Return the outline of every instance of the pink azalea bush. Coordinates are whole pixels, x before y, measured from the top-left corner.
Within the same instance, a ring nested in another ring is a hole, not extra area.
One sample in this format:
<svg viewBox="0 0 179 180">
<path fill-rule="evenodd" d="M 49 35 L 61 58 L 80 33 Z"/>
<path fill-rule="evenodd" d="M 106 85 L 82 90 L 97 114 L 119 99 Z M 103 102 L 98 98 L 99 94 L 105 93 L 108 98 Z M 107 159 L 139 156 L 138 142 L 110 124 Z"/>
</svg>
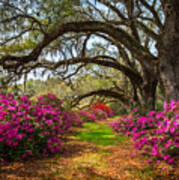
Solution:
<svg viewBox="0 0 179 180">
<path fill-rule="evenodd" d="M 78 114 L 80 118 L 83 122 L 93 122 L 97 120 L 96 115 L 95 117 L 94 113 L 90 112 L 90 109 L 89 108 L 85 108 L 85 109 L 79 111 Z"/>
<path fill-rule="evenodd" d="M 62 124 L 66 127 L 62 127 L 65 128 L 67 131 L 71 125 L 74 126 L 80 126 L 82 124 L 82 120 L 80 118 L 79 114 L 73 111 L 67 111 L 63 106 L 64 102 L 62 101 L 53 94 L 44 94 L 46 95 L 39 96 L 38 99 L 39 103 L 43 104 L 48 107 L 50 105 L 58 111 L 60 112 L 62 122 L 63 121 L 67 121 Z"/>
<path fill-rule="evenodd" d="M 155 112 L 157 111 L 150 111 L 144 115 L 139 115 L 141 114 L 136 107 L 130 115 L 125 115 L 117 119 L 111 123 L 111 127 L 117 132 L 121 132 L 125 133 L 130 136 L 131 136 L 134 141 L 134 147 L 138 150 L 143 150 L 148 157 L 149 157 L 148 162 L 152 160 L 161 159 L 165 160 L 169 163 L 173 163 L 177 154 L 179 151 L 179 102 L 172 100 L 170 104 L 164 103 L 164 107 L 163 111 Z"/>
<path fill-rule="evenodd" d="M 72 122 L 72 126 L 81 126 L 83 122 L 82 119 L 81 119 L 79 114 L 75 112 L 71 111 L 73 112 L 70 112 L 70 115 L 73 121 Z"/>
<path fill-rule="evenodd" d="M 107 119 L 108 115 L 109 114 L 105 111 L 101 109 L 95 108 L 97 109 L 91 109 L 91 113 L 94 114 L 97 120 L 103 120 Z"/>
<path fill-rule="evenodd" d="M 88 108 L 84 108 L 84 109 L 78 112 L 78 116 L 79 115 L 81 120 L 84 122 L 91 122 L 89 121 L 93 122 L 99 120 L 104 120 L 109 117 L 113 116 L 112 110 L 105 104 L 104 103 L 102 104 L 103 103 L 99 103 L 94 105 L 93 106 Z"/>
<path fill-rule="evenodd" d="M 36 156 L 42 154 L 48 155 L 48 154 L 57 152 L 61 150 L 62 140 L 63 135 L 67 133 L 71 125 L 72 120 L 68 113 L 64 111 L 62 106 L 62 102 L 57 100 L 54 95 L 50 94 L 43 97 L 38 97 L 38 102 L 33 104 L 28 97 L 24 96 L 15 98 L 12 93 L 6 94 L 0 93 L 0 157 L 7 161 L 16 160 L 20 160 L 25 158 L 29 156 Z M 45 98 L 52 103 L 48 103 L 44 100 Z"/>
</svg>

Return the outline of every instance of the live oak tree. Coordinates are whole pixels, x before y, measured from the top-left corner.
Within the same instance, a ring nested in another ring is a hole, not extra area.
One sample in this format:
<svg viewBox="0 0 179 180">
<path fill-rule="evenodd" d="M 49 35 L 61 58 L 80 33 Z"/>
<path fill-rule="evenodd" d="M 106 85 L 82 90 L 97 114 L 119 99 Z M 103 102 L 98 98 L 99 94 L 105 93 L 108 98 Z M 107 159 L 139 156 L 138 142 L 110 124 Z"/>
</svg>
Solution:
<svg viewBox="0 0 179 180">
<path fill-rule="evenodd" d="M 1 34 L 0 41 L 1 46 L 0 51 L 0 65 L 10 73 L 15 73 L 18 75 L 29 72 L 33 69 L 42 67 L 51 71 L 55 74 L 64 77 L 67 72 L 71 72 L 65 76 L 70 77 L 85 68 L 89 64 L 98 65 L 98 68 L 103 67 L 111 68 L 124 74 L 130 83 L 132 88 L 133 96 L 131 99 L 138 101 L 140 97 L 146 101 L 150 96 L 153 101 L 151 105 L 154 106 L 155 102 L 156 87 L 159 84 L 164 93 L 167 100 L 173 99 L 177 100 L 179 97 L 179 73 L 177 73 L 179 68 L 179 20 L 176 18 L 179 17 L 179 1 L 173 0 L 109 0 L 96 0 L 95 2 L 86 0 L 81 1 L 81 3 L 68 0 L 49 0 L 45 1 L 41 0 L 34 1 L 16 0 L 1 0 L 0 5 L 1 9 L 0 14 L 0 30 Z M 125 102 L 130 100 L 125 98 L 123 91 L 117 91 L 105 95 L 114 95 Z M 102 89 L 99 93 L 104 94 L 106 89 Z M 114 53 L 110 53 L 112 47 L 115 47 Z M 73 73 L 71 67 L 75 68 Z M 99 44 L 94 43 L 100 40 Z M 99 51 L 95 50 L 97 46 Z"/>
</svg>

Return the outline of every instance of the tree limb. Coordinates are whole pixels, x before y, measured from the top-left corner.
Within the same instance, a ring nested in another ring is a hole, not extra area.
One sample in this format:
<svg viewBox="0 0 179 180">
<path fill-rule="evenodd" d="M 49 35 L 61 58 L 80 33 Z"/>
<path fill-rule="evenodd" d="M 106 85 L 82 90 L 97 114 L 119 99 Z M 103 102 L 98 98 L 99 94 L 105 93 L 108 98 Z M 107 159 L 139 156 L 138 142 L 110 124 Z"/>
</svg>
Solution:
<svg viewBox="0 0 179 180">
<path fill-rule="evenodd" d="M 154 60 L 156 57 L 149 53 L 149 51 L 138 42 L 134 39 L 125 31 L 121 29 L 107 23 L 95 21 L 87 21 L 83 22 L 74 22 L 62 24 L 55 28 L 50 32 L 45 35 L 43 40 L 39 43 L 29 55 L 25 56 L 17 57 L 19 56 L 13 56 L 9 55 L 1 58 L 0 61 L 0 65 L 2 65 L 5 69 L 12 68 L 17 68 L 23 64 L 27 63 L 31 61 L 37 61 L 39 56 L 44 48 L 59 37 L 65 34 L 66 33 L 72 32 L 76 33 L 83 32 L 89 33 L 90 32 L 94 33 L 95 32 L 100 32 L 108 34 L 108 35 L 122 43 L 125 47 L 132 51 L 136 58 L 140 61 L 141 61 L 148 63 L 150 61 Z M 11 62 L 13 63 L 11 66 Z M 6 62 L 9 61 L 8 63 Z"/>
<path fill-rule="evenodd" d="M 74 106 L 78 105 L 80 101 L 86 98 L 91 96 L 98 95 L 108 97 L 114 98 L 119 100 L 125 104 L 125 105 L 129 105 L 130 101 L 129 103 L 129 97 L 128 97 L 122 93 L 113 91 L 109 89 L 101 89 L 99 90 L 90 92 L 86 94 L 80 96 L 74 99 L 72 106 L 74 107 Z"/>
</svg>

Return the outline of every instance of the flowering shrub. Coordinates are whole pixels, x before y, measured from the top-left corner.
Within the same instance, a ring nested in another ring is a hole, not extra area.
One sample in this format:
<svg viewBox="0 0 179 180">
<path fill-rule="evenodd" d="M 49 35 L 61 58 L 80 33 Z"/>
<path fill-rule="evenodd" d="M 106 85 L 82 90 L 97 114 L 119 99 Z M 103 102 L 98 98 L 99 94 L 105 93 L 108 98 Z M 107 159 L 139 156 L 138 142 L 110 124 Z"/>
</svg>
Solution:
<svg viewBox="0 0 179 180">
<path fill-rule="evenodd" d="M 150 111 L 151 107 L 152 99 L 151 100 L 150 96 L 146 102 L 145 101 L 139 102 L 135 102 L 135 100 L 129 108 L 128 111 L 129 113 L 133 112 L 131 113 L 136 116 L 136 115 L 139 116 L 144 116 Z"/>
<path fill-rule="evenodd" d="M 118 132 L 123 132 L 131 136 L 134 141 L 135 141 L 134 146 L 137 150 L 143 149 L 144 151 L 149 157 L 148 161 L 155 159 L 164 159 L 169 163 L 173 163 L 174 159 L 179 147 L 179 103 L 172 100 L 170 104 L 164 103 L 164 110 L 159 112 L 151 111 L 143 116 L 137 113 L 137 109 L 134 109 L 135 112 L 117 119 L 111 123 L 111 127 Z"/>
<path fill-rule="evenodd" d="M 113 114 L 111 110 L 106 104 L 98 103 L 92 106 L 93 107 L 86 108 L 78 112 L 78 114 L 81 120 L 85 122 L 87 122 L 105 119 L 110 116 L 113 116 Z"/>
<path fill-rule="evenodd" d="M 97 120 L 97 119 L 93 112 L 90 112 L 90 109 L 86 108 L 84 109 L 79 111 L 78 114 L 80 118 L 83 122 L 93 122 Z"/>
<path fill-rule="evenodd" d="M 70 128 L 70 125 L 77 126 L 81 125 L 82 124 L 82 120 L 81 120 L 79 115 L 77 115 L 79 114 L 72 111 L 67 111 L 65 107 L 64 109 L 64 102 L 58 98 L 53 94 L 49 93 L 50 94 L 46 94 L 38 97 L 39 102 L 37 103 L 47 107 L 47 109 L 49 105 L 52 105 L 50 106 L 54 108 L 59 112 L 60 112 L 62 122 L 63 121 L 67 121 L 63 123 L 63 126 L 66 126 L 62 129 L 66 129 L 66 130 Z"/>
<path fill-rule="evenodd" d="M 63 108 L 63 104 L 64 102 L 62 101 L 53 94 L 49 93 L 50 94 L 45 94 L 41 96 L 37 97 L 38 101 L 38 104 L 45 105 L 49 105 L 54 108 L 56 108 L 60 111 L 59 112 L 65 111 L 64 106 Z"/>
<path fill-rule="evenodd" d="M 92 109 L 95 113 L 96 111 L 96 115 L 98 112 L 101 113 L 106 114 L 106 116 L 113 116 L 112 110 L 105 104 L 103 103 L 99 103 L 95 104 L 92 108 Z"/>
<path fill-rule="evenodd" d="M 108 117 L 108 113 L 102 110 L 103 109 L 99 109 L 95 108 L 97 109 L 90 109 L 90 112 L 94 114 L 97 120 L 104 120 Z"/>
<path fill-rule="evenodd" d="M 5 160 L 18 160 L 23 159 L 29 156 L 42 154 L 54 153 L 61 150 L 62 136 L 67 132 L 71 125 L 71 119 L 69 115 L 65 111 L 60 112 L 58 108 L 62 108 L 62 103 L 56 104 L 45 104 L 47 103 L 44 99 L 44 97 L 38 97 L 38 103 L 34 104 L 30 101 L 28 97 L 24 96 L 16 98 L 10 93 L 5 95 L 1 93 L 0 96 L 0 153 L 1 157 Z M 49 98 L 52 103 L 55 97 L 51 95 L 44 96 L 47 100 Z"/>
<path fill-rule="evenodd" d="M 59 114 L 61 123 L 61 129 L 65 132 L 67 132 L 69 129 L 71 125 L 72 121 L 71 117 L 69 112 L 65 111 L 65 110 L 62 105 L 63 105 L 63 101 L 62 101 L 55 96 L 56 95 L 50 94 L 47 94 L 37 97 L 38 101 L 34 107 L 37 108 L 47 109 L 52 108 Z M 40 111 L 42 110 L 40 109 L 39 109 Z"/>
<path fill-rule="evenodd" d="M 65 114 L 69 114 L 68 115 L 71 119 L 71 126 L 78 126 L 78 127 L 82 125 L 83 122 L 80 116 L 77 112 L 72 111 L 68 112 L 70 111 L 67 112 L 66 110 Z"/>
</svg>

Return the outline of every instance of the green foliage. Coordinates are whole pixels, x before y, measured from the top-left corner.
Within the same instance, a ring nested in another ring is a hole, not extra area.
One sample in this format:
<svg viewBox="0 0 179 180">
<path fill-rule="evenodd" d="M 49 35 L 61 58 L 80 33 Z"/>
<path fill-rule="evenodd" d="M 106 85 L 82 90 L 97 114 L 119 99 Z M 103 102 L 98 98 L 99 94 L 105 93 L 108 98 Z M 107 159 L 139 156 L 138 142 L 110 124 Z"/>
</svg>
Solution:
<svg viewBox="0 0 179 180">
<path fill-rule="evenodd" d="M 77 75 L 73 80 L 77 90 L 70 90 L 65 85 L 65 90 L 61 91 L 60 95 L 58 95 L 57 86 L 53 87 L 47 86 L 46 91 L 41 94 L 48 93 L 52 93 L 63 97 L 84 94 L 92 90 L 96 90 L 101 88 L 116 88 L 117 92 L 121 88 L 123 93 L 129 95 L 129 97 L 133 97 L 133 89 L 131 83 L 134 85 L 138 81 L 130 75 L 132 73 L 141 76 L 141 79 L 149 79 L 142 77 L 144 74 L 141 61 L 136 62 L 139 59 L 147 56 L 153 60 L 153 58 L 147 49 L 150 44 L 156 37 L 159 33 L 156 27 L 156 21 L 146 21 L 141 25 L 137 25 L 142 22 L 135 23 L 136 29 L 124 24 L 125 28 L 121 27 L 120 24 L 114 24 L 118 21 L 114 10 L 110 8 L 115 4 L 117 9 L 123 14 L 124 12 L 121 11 L 120 6 L 125 6 L 127 13 L 129 7 L 127 3 L 123 1 L 111 1 L 106 4 L 103 2 L 99 2 L 105 5 L 111 13 L 107 14 L 107 10 L 103 10 L 100 6 L 95 7 L 93 3 L 87 3 L 84 1 L 85 5 L 79 0 L 48 0 L 44 1 L 38 0 L 31 0 L 27 1 L 23 0 L 17 0 L 13 1 L 0 1 L 0 18 L 1 24 L 0 33 L 2 33 L 2 37 L 0 37 L 0 42 L 2 42 L 0 49 L 0 56 L 11 54 L 19 56 L 31 54 L 31 52 L 36 52 L 39 56 L 39 61 L 50 58 L 50 62 L 56 62 L 56 59 L 68 59 L 81 56 L 81 53 L 85 44 L 85 40 L 89 35 L 89 42 L 91 43 L 86 42 L 85 53 L 87 57 L 102 56 L 110 56 L 110 59 L 103 57 L 99 58 L 101 61 L 112 62 L 117 65 L 104 67 L 104 64 L 96 65 L 86 62 L 84 68 L 79 71 L 79 79 Z M 128 38 L 121 40 L 113 37 L 111 32 L 99 30 L 99 34 L 93 33 L 96 29 L 78 33 L 74 30 L 68 30 L 57 37 L 59 35 L 54 31 L 61 25 L 67 22 L 73 22 L 86 21 L 101 21 L 111 22 L 111 27 L 118 27 L 123 29 L 124 33 L 121 34 Z M 134 15 L 139 8 L 146 17 L 151 17 L 151 12 L 146 10 L 142 2 L 139 7 L 134 3 L 134 8 L 131 13 Z M 138 93 L 142 92 L 143 83 L 136 86 Z M 138 35 L 141 41 L 133 41 Z M 78 66 L 75 64 L 69 71 L 73 70 Z M 130 21 L 132 17 L 129 16 L 125 18 Z M 156 2 L 152 5 L 157 7 L 158 2 Z M 119 88 L 114 87 L 114 82 L 115 82 Z M 39 52 L 38 48 L 42 46 L 43 47 Z M 57 69 L 54 71 L 61 71 L 61 68 Z M 37 47 L 36 51 L 31 51 L 36 47 Z M 66 95 L 62 95 L 62 91 L 66 93 Z M 52 32 L 56 35 L 51 37 Z M 35 60 L 30 55 L 30 59 Z M 34 94 L 39 91 L 34 90 Z M 147 34 L 146 30 L 151 33 Z M 135 21 L 138 21 L 137 16 Z M 93 32 L 90 35 L 89 31 Z M 54 92 L 48 89 L 53 89 Z M 138 33 L 132 31 L 139 31 Z M 146 48 L 143 47 L 145 43 Z M 33 90 L 29 93 L 32 94 Z M 90 97 L 87 101 L 89 102 Z M 115 21 L 113 25 L 113 20 Z M 136 53 L 136 48 L 138 53 Z"/>
<path fill-rule="evenodd" d="M 80 4 L 80 0 L 47 0 L 43 1 L 39 0 L 31 0 L 27 1 L 21 0 L 17 1 L 0 2 L 0 23 L 2 20 L 0 31 L 2 33 L 2 37 L 0 39 L 3 43 L 0 48 L 0 54 L 6 55 L 7 54 L 23 54 L 25 55 L 31 51 L 44 36 L 44 34 L 52 30 L 56 26 L 67 21 L 70 17 L 74 17 L 74 11 Z"/>
<path fill-rule="evenodd" d="M 6 94 L 8 89 L 8 84 L 4 81 L 3 76 L 1 79 L 0 77 L 0 82 L 1 92 L 4 94 Z"/>
<path fill-rule="evenodd" d="M 132 103 L 128 110 L 129 113 L 132 112 L 135 114 L 143 116 L 145 116 L 151 109 L 152 98 L 148 98 L 147 102 L 144 101 L 136 103 L 135 101 L 133 104 Z"/>
<path fill-rule="evenodd" d="M 155 110 L 155 111 L 159 112 L 157 111 L 162 111 L 163 109 L 163 103 L 159 101 L 157 103 L 156 101 Z"/>
<path fill-rule="evenodd" d="M 110 109 L 111 107 L 112 112 L 114 112 L 114 114 L 118 114 L 122 115 L 127 113 L 126 107 L 120 102 L 119 101 L 117 102 L 116 100 L 115 102 L 111 102 L 110 105 Z"/>
</svg>

